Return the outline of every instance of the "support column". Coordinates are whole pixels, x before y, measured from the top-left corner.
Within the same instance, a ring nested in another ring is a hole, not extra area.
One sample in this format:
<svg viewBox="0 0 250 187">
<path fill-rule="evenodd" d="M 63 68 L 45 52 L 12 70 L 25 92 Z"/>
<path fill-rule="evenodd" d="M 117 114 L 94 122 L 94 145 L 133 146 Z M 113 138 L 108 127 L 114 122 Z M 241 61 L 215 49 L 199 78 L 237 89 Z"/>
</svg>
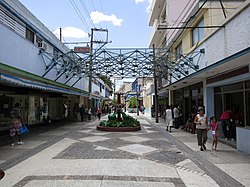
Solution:
<svg viewBox="0 0 250 187">
<path fill-rule="evenodd" d="M 138 81 L 138 77 L 137 79 L 136 90 L 137 104 L 137 115 L 139 115 L 139 97 L 138 88 L 139 90 Z"/>
<path fill-rule="evenodd" d="M 158 88 L 157 84 L 156 69 L 155 54 L 155 46 L 153 43 L 153 56 L 154 68 L 154 72 L 153 74 L 154 78 L 154 82 L 155 98 L 155 115 L 156 123 L 159 123 L 158 108 Z"/>
<path fill-rule="evenodd" d="M 168 91 L 169 95 L 169 103 L 167 103 L 171 106 L 173 103 L 174 105 L 174 97 L 173 90 L 170 90 Z"/>
<path fill-rule="evenodd" d="M 203 101 L 205 108 L 205 112 L 208 117 L 208 118 L 212 116 L 214 116 L 214 89 L 213 87 L 207 87 L 206 82 L 206 80 L 204 80 L 203 83 Z"/>
<path fill-rule="evenodd" d="M 89 91 L 88 89 L 89 93 L 88 104 L 88 109 L 91 108 L 92 104 L 92 62 L 93 58 L 92 60 L 93 56 L 93 36 L 94 30 L 92 27 L 91 31 L 91 35 L 90 48 L 90 57 L 89 72 Z"/>
</svg>

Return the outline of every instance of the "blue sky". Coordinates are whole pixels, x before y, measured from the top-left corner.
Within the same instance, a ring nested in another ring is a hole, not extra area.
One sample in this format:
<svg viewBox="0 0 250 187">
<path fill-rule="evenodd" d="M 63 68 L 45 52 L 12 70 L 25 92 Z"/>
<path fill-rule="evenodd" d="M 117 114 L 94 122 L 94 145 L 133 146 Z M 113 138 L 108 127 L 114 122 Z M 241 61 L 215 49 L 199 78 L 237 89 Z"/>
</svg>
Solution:
<svg viewBox="0 0 250 187">
<path fill-rule="evenodd" d="M 58 28 L 63 27 L 63 37 L 65 42 L 76 41 L 88 41 L 90 40 L 87 34 L 90 30 L 91 27 L 101 28 L 107 28 L 109 31 L 109 39 L 113 42 L 107 45 L 106 48 L 135 47 L 148 47 L 148 43 L 151 32 L 151 30 L 148 24 L 148 14 L 147 9 L 150 3 L 150 0 L 44 0 L 40 1 L 34 0 L 20 0 L 30 11 L 54 33 L 58 33 Z M 75 3 L 81 12 L 84 21 L 81 20 L 73 7 L 72 3 Z M 102 35 L 96 34 L 95 37 L 97 39 L 106 38 Z"/>
</svg>

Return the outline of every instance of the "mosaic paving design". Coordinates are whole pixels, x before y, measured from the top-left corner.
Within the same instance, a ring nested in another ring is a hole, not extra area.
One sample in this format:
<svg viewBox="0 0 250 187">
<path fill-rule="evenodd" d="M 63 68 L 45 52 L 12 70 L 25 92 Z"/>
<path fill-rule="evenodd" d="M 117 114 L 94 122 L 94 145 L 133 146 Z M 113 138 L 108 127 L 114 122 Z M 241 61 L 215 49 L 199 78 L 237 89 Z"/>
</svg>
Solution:
<svg viewBox="0 0 250 187">
<path fill-rule="evenodd" d="M 116 132 L 111 133 L 98 131 L 94 128 L 99 121 L 93 121 L 89 124 L 84 125 L 80 124 L 70 131 L 66 128 L 59 131 L 42 133 L 40 136 L 60 136 L 60 140 L 50 142 L 49 146 L 28 159 L 7 171 L 7 178 L 14 172 L 17 172 L 13 179 L 11 179 L 7 186 L 21 187 L 42 186 L 81 186 L 116 187 L 120 186 L 129 187 L 133 186 L 140 187 L 186 187 L 185 183 L 189 178 L 189 176 L 197 177 L 203 177 L 203 180 L 210 181 L 209 186 L 218 187 L 211 178 L 201 171 L 195 172 L 196 166 L 187 156 L 174 145 L 172 141 L 162 134 L 156 126 L 151 125 L 145 118 L 141 120 L 142 130 L 138 132 L 128 132 L 124 133 Z M 46 142 L 40 141 L 35 141 L 29 146 L 27 143 L 27 147 L 38 146 Z M 33 163 L 37 163 L 35 168 L 28 166 Z M 24 168 L 28 169 L 23 173 L 18 172 Z M 4 159 L 9 155 L 3 155 L 0 159 Z M 185 166 L 189 166 L 188 170 Z"/>
</svg>

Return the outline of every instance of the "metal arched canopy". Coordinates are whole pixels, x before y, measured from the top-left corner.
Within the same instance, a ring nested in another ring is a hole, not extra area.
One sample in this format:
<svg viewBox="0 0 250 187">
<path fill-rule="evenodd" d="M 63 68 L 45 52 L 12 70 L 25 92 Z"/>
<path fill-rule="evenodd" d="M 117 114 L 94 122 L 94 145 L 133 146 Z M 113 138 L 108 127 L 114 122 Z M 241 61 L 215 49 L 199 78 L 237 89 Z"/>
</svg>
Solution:
<svg viewBox="0 0 250 187">
<path fill-rule="evenodd" d="M 110 77 L 128 78 L 135 77 L 153 77 L 153 69 L 156 62 L 154 55 L 153 49 L 132 49 L 124 48 L 122 49 L 106 49 L 98 50 L 94 51 L 92 56 L 87 57 L 87 59 L 91 59 L 88 63 L 92 66 L 89 69 L 94 76 L 98 76 L 102 75 Z"/>
<path fill-rule="evenodd" d="M 101 48 L 97 49 L 93 49 L 92 53 L 77 53 L 72 50 L 55 58 L 51 58 L 47 53 L 41 50 L 39 54 L 43 57 L 46 66 L 44 75 L 42 76 L 45 77 L 47 73 L 53 69 L 57 69 L 57 77 L 55 81 L 59 79 L 60 77 L 65 76 L 66 80 L 65 84 L 67 84 L 72 78 L 77 77 L 77 81 L 71 86 L 73 86 L 84 77 L 98 77 L 102 76 L 120 78 L 153 77 L 154 72 L 158 76 L 168 79 L 171 77 L 177 80 L 189 75 L 189 70 L 198 71 L 200 58 L 204 51 L 205 50 L 201 50 L 194 52 L 190 55 L 178 54 L 178 59 L 175 61 L 177 53 L 170 52 L 166 49 L 140 48 L 122 48 L 116 49 Z"/>
</svg>

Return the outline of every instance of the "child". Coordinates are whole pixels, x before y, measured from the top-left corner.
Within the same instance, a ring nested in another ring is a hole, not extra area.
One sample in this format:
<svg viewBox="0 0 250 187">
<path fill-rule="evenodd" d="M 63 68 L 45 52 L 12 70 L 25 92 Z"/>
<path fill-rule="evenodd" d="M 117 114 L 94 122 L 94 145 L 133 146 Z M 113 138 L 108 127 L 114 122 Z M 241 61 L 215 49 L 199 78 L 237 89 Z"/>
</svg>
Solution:
<svg viewBox="0 0 250 187">
<path fill-rule="evenodd" d="M 215 118 L 214 116 L 210 118 L 210 122 L 211 128 L 213 139 L 212 149 L 213 151 L 213 147 L 216 151 L 217 147 L 218 131 L 218 124 L 216 118 L 216 116 Z"/>
</svg>

